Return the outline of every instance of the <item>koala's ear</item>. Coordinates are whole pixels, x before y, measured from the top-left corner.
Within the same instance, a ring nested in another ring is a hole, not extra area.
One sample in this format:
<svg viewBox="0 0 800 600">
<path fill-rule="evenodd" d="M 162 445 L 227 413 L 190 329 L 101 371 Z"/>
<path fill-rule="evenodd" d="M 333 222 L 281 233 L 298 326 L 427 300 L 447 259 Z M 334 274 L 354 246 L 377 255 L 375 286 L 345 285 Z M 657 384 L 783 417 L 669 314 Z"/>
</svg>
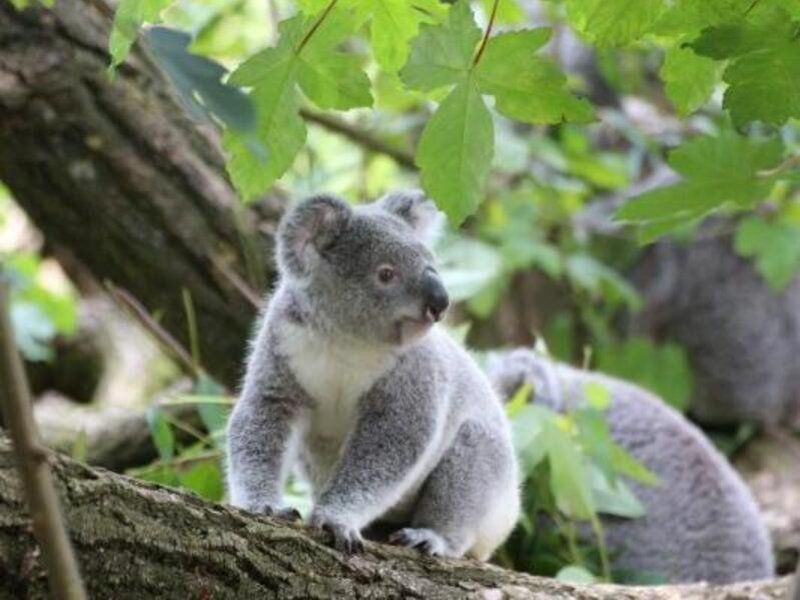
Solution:
<svg viewBox="0 0 800 600">
<path fill-rule="evenodd" d="M 352 210 L 346 202 L 332 196 L 322 195 L 307 199 L 299 204 L 283 217 L 278 230 L 277 238 L 279 266 L 292 275 L 303 276 L 307 274 L 326 247 L 333 243 L 344 230 L 352 214 Z"/>
<path fill-rule="evenodd" d="M 432 200 L 428 199 L 421 190 L 401 190 L 386 195 L 379 199 L 377 204 L 386 211 L 401 218 L 409 224 L 423 243 L 428 246 L 433 245 L 442 232 L 446 221 L 444 214 L 438 210 Z"/>
</svg>

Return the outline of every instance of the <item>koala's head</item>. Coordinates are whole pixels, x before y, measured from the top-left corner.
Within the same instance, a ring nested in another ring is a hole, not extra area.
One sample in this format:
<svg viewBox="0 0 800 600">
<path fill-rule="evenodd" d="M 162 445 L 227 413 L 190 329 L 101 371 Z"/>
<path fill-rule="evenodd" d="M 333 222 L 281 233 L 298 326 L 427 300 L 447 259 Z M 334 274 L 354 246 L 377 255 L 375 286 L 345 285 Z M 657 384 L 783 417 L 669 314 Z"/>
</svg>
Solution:
<svg viewBox="0 0 800 600">
<path fill-rule="evenodd" d="M 429 246 L 444 217 L 421 192 L 409 191 L 390 194 L 371 204 L 354 207 L 333 196 L 317 196 L 302 202 L 285 216 L 278 231 L 278 258 L 281 275 L 314 309 L 315 317 L 339 332 L 367 342 L 394 345 L 408 344 L 424 335 L 436 321 L 441 319 L 450 301 L 437 271 Z"/>
</svg>

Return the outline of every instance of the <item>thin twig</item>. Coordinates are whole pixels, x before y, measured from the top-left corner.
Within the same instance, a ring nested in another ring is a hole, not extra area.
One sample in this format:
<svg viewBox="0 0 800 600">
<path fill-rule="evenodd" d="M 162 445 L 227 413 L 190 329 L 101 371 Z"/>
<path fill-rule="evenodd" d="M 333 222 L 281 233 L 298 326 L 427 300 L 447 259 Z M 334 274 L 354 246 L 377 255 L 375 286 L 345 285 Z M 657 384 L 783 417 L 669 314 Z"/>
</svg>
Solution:
<svg viewBox="0 0 800 600">
<path fill-rule="evenodd" d="M 110 282 L 106 281 L 105 286 L 113 300 L 153 335 L 160 344 L 185 372 L 193 377 L 198 377 L 201 373 L 190 353 L 150 315 L 146 308 L 135 298 L 125 290 L 116 286 Z"/>
<path fill-rule="evenodd" d="M 18 468 L 31 514 L 34 534 L 39 544 L 46 567 L 52 596 L 57 599 L 72 600 L 86 600 L 86 594 L 75 557 L 65 529 L 59 501 L 48 462 L 48 450 L 43 446 L 33 417 L 29 387 L 16 346 L 9 310 L 9 288 L 0 271 L 0 406 L 17 456 Z"/>
<path fill-rule="evenodd" d="M 300 112 L 301 116 L 308 121 L 315 123 L 329 130 L 342 135 L 353 142 L 375 152 L 387 155 L 404 168 L 414 171 L 418 170 L 412 154 L 397 148 L 363 130 L 357 128 L 348 123 L 330 115 L 321 114 L 302 108 Z"/>
<path fill-rule="evenodd" d="M 220 275 L 224 277 L 231 286 L 253 307 L 258 311 L 262 306 L 262 301 L 256 291 L 236 273 L 231 269 L 218 256 L 212 255 L 210 257 L 211 263 L 214 268 Z M 247 252 L 242 252 L 246 259 Z"/>
<path fill-rule="evenodd" d="M 190 291 L 186 287 L 182 287 L 182 297 L 186 319 L 192 362 L 196 366 L 202 363 L 202 358 L 200 352 L 199 332 L 198 330 L 195 310 Z"/>
</svg>

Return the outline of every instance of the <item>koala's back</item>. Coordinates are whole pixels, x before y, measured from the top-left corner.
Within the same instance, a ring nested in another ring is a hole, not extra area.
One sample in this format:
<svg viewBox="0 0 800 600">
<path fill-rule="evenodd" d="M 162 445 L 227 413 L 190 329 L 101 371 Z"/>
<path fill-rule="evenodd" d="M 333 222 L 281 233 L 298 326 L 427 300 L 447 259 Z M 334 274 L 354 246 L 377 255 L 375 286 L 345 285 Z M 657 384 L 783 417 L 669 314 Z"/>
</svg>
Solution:
<svg viewBox="0 0 800 600">
<path fill-rule="evenodd" d="M 604 383 L 613 398 L 607 414 L 610 432 L 617 442 L 659 477 L 661 485 L 649 486 L 630 481 L 631 488 L 646 508 L 646 515 L 638 520 L 603 516 L 607 544 L 615 553 L 614 568 L 627 571 L 656 574 L 674 582 L 706 581 L 720 583 L 771 577 L 774 573 L 774 563 L 768 534 L 752 496 L 741 479 L 698 429 L 659 399 L 643 389 L 614 378 L 578 370 L 525 350 L 496 357 L 489 376 L 504 395 L 527 379 L 537 388 L 551 389 L 539 397 L 554 410 L 564 410 L 582 403 L 584 384 L 590 381 Z"/>
<path fill-rule="evenodd" d="M 712 424 L 723 424 L 748 420 L 773 424 L 796 418 L 800 413 L 800 362 L 796 358 L 800 352 L 800 278 L 795 278 L 784 290 L 777 292 L 771 289 L 749 261 L 736 254 L 729 237 L 714 235 L 713 222 L 701 230 L 708 235 L 683 246 L 673 242 L 663 242 L 651 251 L 636 268 L 632 278 L 645 297 L 645 309 L 637 321 L 638 328 L 676 341 L 686 348 L 693 369 L 695 389 L 690 411 L 701 421 Z"/>
</svg>

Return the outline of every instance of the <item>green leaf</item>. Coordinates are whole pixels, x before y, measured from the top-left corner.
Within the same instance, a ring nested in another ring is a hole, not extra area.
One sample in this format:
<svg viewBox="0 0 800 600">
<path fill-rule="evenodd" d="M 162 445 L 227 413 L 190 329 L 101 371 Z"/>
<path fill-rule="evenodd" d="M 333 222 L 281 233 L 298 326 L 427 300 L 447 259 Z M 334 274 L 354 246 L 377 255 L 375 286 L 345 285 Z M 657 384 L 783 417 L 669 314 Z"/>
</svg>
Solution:
<svg viewBox="0 0 800 600">
<path fill-rule="evenodd" d="M 370 29 L 372 50 L 379 65 L 388 72 L 395 72 L 405 64 L 409 53 L 409 42 L 416 35 L 421 23 L 431 23 L 436 21 L 443 12 L 444 6 L 436 0 L 416 0 L 412 2 L 405 0 L 368 0 L 363 3 L 363 10 L 371 12 L 372 16 Z"/>
<path fill-rule="evenodd" d="M 619 473 L 646 485 L 661 485 L 660 479 L 644 465 L 627 452 L 625 449 L 615 443 L 612 447 L 611 454 L 612 467 Z"/>
<path fill-rule="evenodd" d="M 656 344 L 644 337 L 634 337 L 623 342 L 596 346 L 596 364 L 598 370 L 626 379 L 652 391 L 676 409 L 682 412 L 688 408 L 692 391 L 692 373 L 685 350 L 681 346 L 671 343 Z"/>
<path fill-rule="evenodd" d="M 70 450 L 70 456 L 73 460 L 86 463 L 88 459 L 88 436 L 85 429 L 82 428 L 77 434 Z"/>
<path fill-rule="evenodd" d="M 610 405 L 611 397 L 608 387 L 601 382 L 591 381 L 583 385 L 584 396 L 588 406 L 598 411 L 606 411 Z"/>
<path fill-rule="evenodd" d="M 595 468 L 591 470 L 592 476 L 592 490 L 597 512 L 624 518 L 638 518 L 646 515 L 646 509 L 622 480 L 617 479 L 613 485 L 608 480 L 601 470 Z"/>
<path fill-rule="evenodd" d="M 250 95 L 256 107 L 257 117 L 256 133 L 259 144 L 249 136 L 230 130 L 225 131 L 223 143 L 228 155 L 227 167 L 233 181 L 245 200 L 251 200 L 264 193 L 274 181 L 290 167 L 306 138 L 306 126 L 298 111 L 294 73 L 295 61 L 288 60 L 277 63 L 271 71 L 275 78 L 272 84 L 255 88 Z"/>
<path fill-rule="evenodd" d="M 694 139 L 671 153 L 668 160 L 671 167 L 686 179 L 682 182 L 648 192 L 631 200 L 617 211 L 616 218 L 624 221 L 644 222 L 672 219 L 676 226 L 703 215 L 726 202 L 733 202 L 742 207 L 749 207 L 765 198 L 776 180 L 776 176 L 765 176 L 758 172 L 776 167 L 782 156 L 782 143 L 776 138 L 765 141 L 750 140 L 731 131 L 724 131 L 718 137 L 702 136 Z"/>
<path fill-rule="evenodd" d="M 488 287 L 502 274 L 503 260 L 498 251 L 492 246 L 477 239 L 454 235 L 446 237 L 437 249 L 437 257 L 439 265 L 439 271 L 452 302 L 458 302 L 472 298 Z"/>
<path fill-rule="evenodd" d="M 156 23 L 160 21 L 160 14 L 167 7 L 172 4 L 173 0 L 121 0 L 115 13 L 109 40 L 109 52 L 111 56 L 110 70 L 113 69 L 125 60 L 138 34 L 140 27 L 145 23 Z"/>
<path fill-rule="evenodd" d="M 461 83 L 466 79 L 471 68 L 476 45 L 481 38 L 481 31 L 476 25 L 468 2 L 461 0 L 453 5 L 445 22 L 439 25 L 421 25 L 419 35 L 412 41 L 409 60 L 400 73 L 401 78 L 408 87 L 422 91 L 430 91 L 451 84 Z"/>
<path fill-rule="evenodd" d="M 794 277 L 800 265 L 800 227 L 792 224 L 779 221 L 767 221 L 759 217 L 753 216 L 742 221 L 737 228 L 735 238 L 735 249 L 740 255 L 754 259 L 756 268 L 772 289 L 778 291 L 784 289 Z"/>
<path fill-rule="evenodd" d="M 724 107 L 729 110 L 734 124 L 740 127 L 751 121 L 759 120 L 769 124 L 781 125 L 791 118 L 800 116 L 800 40 L 796 35 L 800 22 L 793 20 L 787 12 L 777 7 L 773 7 L 759 18 L 741 19 L 705 30 L 692 46 L 698 53 L 718 59 L 733 59 L 723 74 L 723 79 L 728 85 L 724 98 Z"/>
<path fill-rule="evenodd" d="M 507 416 L 512 419 L 527 405 L 533 391 L 533 387 L 529 384 L 523 384 L 512 396 L 505 406 Z"/>
<path fill-rule="evenodd" d="M 23 301 L 14 301 L 9 312 L 14 331 L 16 344 L 23 356 L 30 361 L 46 361 L 51 360 L 53 353 L 49 344 L 55 336 L 57 332 L 53 323 L 37 304 Z"/>
<path fill-rule="evenodd" d="M 522 472 L 526 476 L 530 475 L 539 464 L 545 459 L 548 449 L 544 441 L 543 431 L 548 420 L 552 419 L 551 413 L 539 406 L 528 403 L 517 411 L 511 420 L 512 438 Z"/>
<path fill-rule="evenodd" d="M 191 40 L 190 36 L 182 32 L 163 27 L 153 27 L 146 31 L 145 36 L 156 60 L 172 81 L 185 104 L 195 113 L 205 117 L 209 113 L 217 116 L 227 127 L 246 132 L 255 126 L 255 112 L 249 98 L 239 89 L 233 86 L 224 84 L 221 80 L 227 72 L 222 66 L 204 57 L 188 53 L 187 48 Z M 197 97 L 203 102 L 198 102 Z"/>
<path fill-rule="evenodd" d="M 655 25 L 665 7 L 664 0 L 637 0 L 633 3 L 629 0 L 566 0 L 568 19 L 575 29 L 585 38 L 594 44 L 599 46 L 618 45 L 626 45 L 639 39 Z"/>
<path fill-rule="evenodd" d="M 569 257 L 566 262 L 566 274 L 573 285 L 586 291 L 594 297 L 603 297 L 612 304 L 621 302 L 634 310 L 638 309 L 641 304 L 641 299 L 637 291 L 620 275 L 612 269 L 588 254 L 578 253 Z"/>
<path fill-rule="evenodd" d="M 355 56 L 329 50 L 311 50 L 302 52 L 299 63 L 298 78 L 301 89 L 321 109 L 335 109 L 344 110 L 356 107 L 369 106 L 373 103 L 370 88 L 370 82 L 366 74 L 360 70 L 360 59 Z"/>
<path fill-rule="evenodd" d="M 310 98 L 321 107 L 348 108 L 372 104 L 368 80 L 358 67 L 359 60 L 334 49 L 358 26 L 358 20 L 347 11 L 333 10 L 318 24 L 319 17 L 296 16 L 281 23 L 279 45 L 258 53 L 245 62 L 231 75 L 230 82 L 236 85 L 252 87 L 250 95 L 256 109 L 257 121 L 254 137 L 227 130 L 222 141 L 229 156 L 228 169 L 234 184 L 246 200 L 252 199 L 267 191 L 270 185 L 288 169 L 305 141 L 307 132 L 304 121 L 300 116 L 297 92 L 297 83 Z"/>
<path fill-rule="evenodd" d="M 422 172 L 422 183 L 425 190 L 434 198 L 453 224 L 457 225 L 476 210 L 483 193 L 483 189 L 491 164 L 493 154 L 494 138 L 492 117 L 473 81 L 467 80 L 454 88 L 428 122 L 422 134 L 416 153 L 416 161 Z"/>
<path fill-rule="evenodd" d="M 598 578 L 595 576 L 583 566 L 575 565 L 567 565 L 558 571 L 555 576 L 557 580 L 569 583 L 580 584 L 590 584 L 598 582 Z"/>
<path fill-rule="evenodd" d="M 596 513 L 592 493 L 589 484 L 589 476 L 581 454 L 569 435 L 563 431 L 552 421 L 544 429 L 542 435 L 548 451 L 548 458 L 550 462 L 551 487 L 558 509 L 568 516 L 581 519 L 589 519 Z"/>
<path fill-rule="evenodd" d="M 146 416 L 151 435 L 158 451 L 160 458 L 165 461 L 172 460 L 175 455 L 175 442 L 174 435 L 167 419 L 158 407 L 151 407 L 146 411 Z"/>
<path fill-rule="evenodd" d="M 695 54 L 691 48 L 675 46 L 667 50 L 665 60 L 660 72 L 661 77 L 665 83 L 665 90 L 680 116 L 686 116 L 704 105 L 712 93 L 717 81 L 719 66 L 717 62 L 709 58 Z"/>
<path fill-rule="evenodd" d="M 566 88 L 566 78 L 549 60 L 534 54 L 550 39 L 551 31 L 545 28 L 518 31 L 501 34 L 490 39 L 475 71 L 478 86 L 481 91 L 495 96 L 497 111 L 510 118 L 529 123 L 558 123 L 564 121 L 590 121 L 594 115 L 592 106 L 587 100 L 575 98 Z"/>
<path fill-rule="evenodd" d="M 524 22 L 527 16 L 524 10 L 520 5 L 517 0 L 504 0 L 497 3 L 496 22 L 506 24 L 515 24 Z M 495 5 L 495 0 L 482 0 L 483 9 L 486 14 L 490 14 Z"/>
<path fill-rule="evenodd" d="M 188 467 L 180 467 L 176 470 L 180 486 L 189 489 L 207 500 L 218 502 L 222 500 L 224 493 L 224 488 L 221 469 L 218 460 L 214 458 L 206 459 L 188 462 Z"/>
<path fill-rule="evenodd" d="M 745 14 L 754 0 L 705 0 L 701 2 L 694 0 L 674 0 L 661 16 L 653 30 L 659 35 L 681 38 L 699 33 L 703 29 L 714 26 Z"/>
</svg>

